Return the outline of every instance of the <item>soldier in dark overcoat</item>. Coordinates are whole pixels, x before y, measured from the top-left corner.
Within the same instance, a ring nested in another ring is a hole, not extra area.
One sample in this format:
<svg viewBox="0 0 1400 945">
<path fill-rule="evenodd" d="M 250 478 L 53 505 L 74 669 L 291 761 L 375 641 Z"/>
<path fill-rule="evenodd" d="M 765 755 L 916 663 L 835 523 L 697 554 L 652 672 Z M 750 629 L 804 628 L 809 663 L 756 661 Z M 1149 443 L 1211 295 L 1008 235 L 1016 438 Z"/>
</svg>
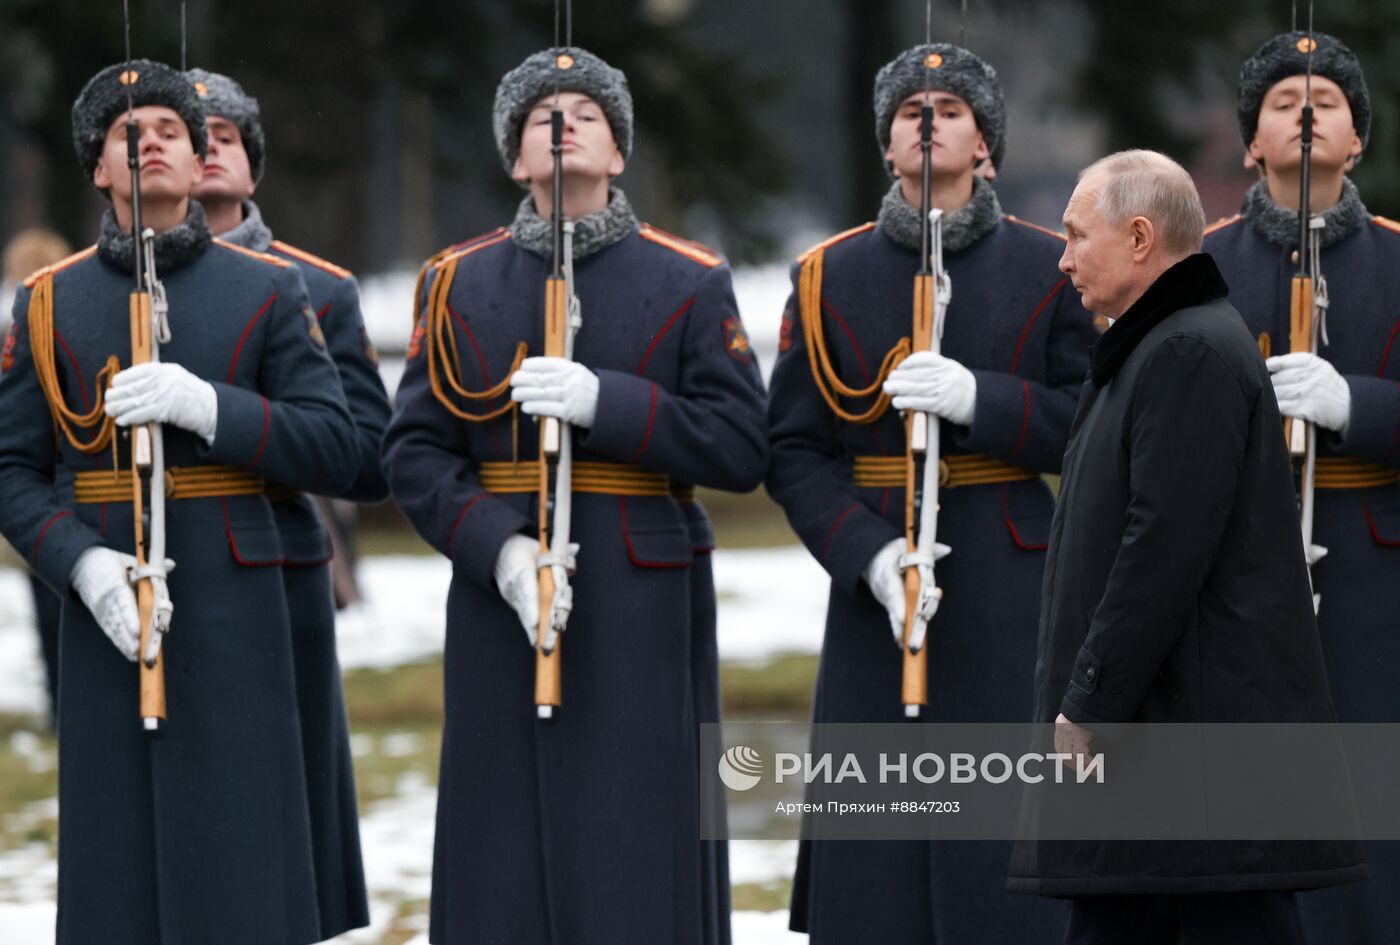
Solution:
<svg viewBox="0 0 1400 945">
<path fill-rule="evenodd" d="M 206 149 L 203 110 L 184 75 L 157 63 L 139 60 L 105 69 L 90 81 L 73 107 L 74 140 L 84 171 L 112 201 L 97 244 L 29 278 L 18 297 L 0 379 L 0 407 L 10 419 L 0 430 L 0 528 L 46 582 L 66 597 L 61 628 L 58 943 L 68 945 L 98 941 L 135 945 L 299 945 L 321 939 L 296 694 L 291 630 L 281 570 L 284 552 L 267 493 L 271 485 L 339 493 L 355 473 L 354 428 L 299 272 L 286 261 L 211 239 L 201 206 L 189 197 Z M 150 421 L 163 426 L 169 597 L 175 612 L 162 652 L 168 716 L 155 737 L 145 735 L 138 711 L 137 609 L 129 578 L 135 534 L 127 427 Z M 144 223 L 155 232 L 155 268 L 169 299 L 169 340 L 160 345 L 161 362 L 130 367 L 128 297 L 133 284 L 132 181 L 126 163 L 127 91 L 135 101 Z"/>
<path fill-rule="evenodd" d="M 943 467 L 937 540 L 953 550 L 937 563 L 937 582 L 946 594 L 927 634 L 928 703 L 920 718 L 928 723 L 1028 720 L 1040 576 L 1054 498 L 1040 473 L 1057 472 L 1094 328 L 1056 264 L 1063 242 L 1058 235 L 1003 214 L 991 183 L 973 173 L 1005 150 L 1005 106 L 993 68 L 963 48 L 939 44 L 908 50 L 882 69 L 875 81 L 876 129 L 883 156 L 897 178 L 874 222 L 837 235 L 800 257 L 784 319 L 769 404 L 773 457 L 767 485 L 800 538 L 833 577 L 814 710 L 816 722 L 895 722 L 904 718 L 900 693 L 901 653 L 890 636 L 903 630 L 904 432 L 900 408 L 923 410 L 940 417 Z M 819 942 L 1050 942 L 1064 928 L 1056 905 L 1021 901 L 1003 891 L 1010 846 L 1006 843 L 905 841 L 811 841 L 800 848 L 790 924 Z M 914 277 L 920 266 L 920 109 L 927 99 L 935 109 L 932 152 L 934 205 L 944 210 L 943 244 L 952 290 L 941 354 L 915 353 L 889 374 L 890 355 L 910 332 Z M 835 366 L 835 380 L 816 367 L 812 346 L 821 345 Z M 872 394 L 863 398 L 833 398 L 834 380 Z"/>
<path fill-rule="evenodd" d="M 369 923 L 369 914 L 361 854 L 353 767 L 335 635 L 335 605 L 331 577 L 332 542 L 320 512 L 329 506 L 295 490 L 284 490 L 274 497 L 273 507 L 284 551 L 283 575 L 292 624 L 297 684 L 323 939 Z M 211 221 L 211 230 L 224 241 L 289 260 L 299 268 L 356 426 L 359 462 L 350 489 L 341 497 L 362 502 L 379 502 L 389 494 L 380 463 L 382 438 L 390 410 L 376 355 L 366 333 L 355 277 L 345 269 L 275 238 L 252 196 L 266 167 L 266 141 L 258 102 L 227 76 L 196 69 L 186 73 L 206 110 L 209 150 L 204 176 L 194 191 Z"/>
<path fill-rule="evenodd" d="M 530 190 L 511 225 L 452 247 L 429 263 L 407 367 L 385 442 L 385 466 L 393 495 L 417 531 L 454 564 L 447 611 L 444 727 L 430 934 L 433 943 L 720 942 L 729 918 L 711 914 L 718 897 L 700 841 L 697 753 L 697 647 L 692 628 L 695 546 L 686 511 L 693 484 L 746 492 L 761 483 L 768 459 L 761 382 L 723 258 L 637 220 L 623 192 L 611 184 L 632 151 L 632 104 L 624 76 L 584 50 L 569 47 L 534 54 L 502 80 L 493 116 L 498 149 L 510 175 Z M 573 438 L 572 539 L 576 544 L 572 613 L 559 643 L 563 705 L 548 722 L 536 718 L 533 693 L 538 595 L 538 432 L 531 416 L 566 420 Z M 545 281 L 552 258 L 551 110 L 562 111 L 563 212 L 574 224 L 572 266 L 583 318 L 571 360 L 542 356 Z"/>
<path fill-rule="evenodd" d="M 1204 241 L 1230 288 L 1229 301 L 1238 308 L 1266 359 L 1282 413 L 1315 423 L 1317 455 L 1313 542 L 1324 554 L 1314 551 L 1311 578 L 1318 600 L 1317 618 L 1339 722 L 1400 722 L 1400 692 L 1394 684 L 1394 669 L 1400 666 L 1400 615 L 1393 586 L 1400 564 L 1400 352 L 1393 352 L 1400 316 L 1400 223 L 1369 214 L 1346 170 L 1361 157 L 1371 131 L 1372 105 L 1359 61 L 1340 40 L 1315 33 L 1310 87 L 1314 112 L 1310 197 L 1312 214 L 1321 218 L 1319 267 L 1327 289 L 1326 342 L 1314 353 L 1290 353 L 1290 284 L 1297 266 L 1301 111 L 1306 85 L 1308 35 L 1288 32 L 1263 44 L 1241 69 L 1239 116 L 1244 145 L 1265 176 L 1247 192 L 1242 213 L 1212 226 Z M 1368 881 L 1300 897 L 1310 940 L 1376 945 L 1400 940 L 1400 843 L 1367 842 Z"/>
</svg>

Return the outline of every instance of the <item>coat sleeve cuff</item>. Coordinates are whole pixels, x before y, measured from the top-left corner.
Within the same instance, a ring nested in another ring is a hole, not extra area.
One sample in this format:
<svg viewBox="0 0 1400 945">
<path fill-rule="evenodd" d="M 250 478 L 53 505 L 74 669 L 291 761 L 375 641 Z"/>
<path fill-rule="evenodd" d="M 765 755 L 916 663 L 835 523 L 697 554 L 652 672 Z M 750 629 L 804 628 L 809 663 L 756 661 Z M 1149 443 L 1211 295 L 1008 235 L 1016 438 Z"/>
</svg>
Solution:
<svg viewBox="0 0 1400 945">
<path fill-rule="evenodd" d="M 1013 459 L 1024 441 L 1031 415 L 1030 392 L 1027 384 L 1016 376 L 993 371 L 973 370 L 976 381 L 976 401 L 974 417 L 969 427 L 955 427 L 953 439 L 957 446 L 970 452 L 984 453 L 1002 458 L 1009 461 Z"/>
<path fill-rule="evenodd" d="M 1136 711 L 1136 706 L 1130 706 L 1121 695 L 1121 687 L 1104 682 L 1102 661 L 1082 645 L 1076 657 L 1068 686 L 1059 711 L 1078 726 L 1091 729 L 1097 725 L 1107 725 L 1130 721 Z"/>
<path fill-rule="evenodd" d="M 1387 465 L 1400 465 L 1400 384 L 1387 379 L 1354 375 L 1344 375 L 1350 391 L 1351 403 L 1348 424 L 1344 434 L 1329 433 L 1330 445 L 1339 453 L 1363 458 Z"/>
<path fill-rule="evenodd" d="M 487 588 L 494 588 L 494 569 L 496 560 L 507 538 L 516 533 L 527 533 L 530 526 L 529 520 L 513 508 L 488 493 L 483 492 L 469 500 L 458 513 L 448 536 L 446 552 L 453 564 L 454 571 L 460 570 L 476 583 Z"/>
<path fill-rule="evenodd" d="M 900 530 L 883 518 L 875 514 L 857 501 L 838 517 L 832 526 L 820 558 L 836 587 L 848 594 L 856 594 L 862 583 L 864 570 L 874 555 L 889 542 L 902 536 Z"/>
<path fill-rule="evenodd" d="M 211 382 L 217 397 L 217 417 L 213 444 L 207 446 L 201 441 L 197 448 L 201 456 L 214 462 L 250 469 L 256 469 L 267 446 L 271 420 L 271 408 L 266 398 L 250 390 L 219 382 Z"/>
<path fill-rule="evenodd" d="M 39 531 L 30 562 L 36 574 L 64 600 L 71 594 L 71 577 L 73 568 L 81 554 L 89 548 L 103 544 L 101 537 L 93 530 L 81 522 L 69 508 L 55 513 Z"/>
<path fill-rule="evenodd" d="M 643 458 L 649 445 L 656 416 L 658 398 L 663 395 L 656 384 L 643 378 L 609 370 L 601 370 L 597 372 L 599 380 L 599 397 L 593 425 L 578 442 L 588 450 L 608 455 L 621 462 L 638 462 Z"/>
</svg>

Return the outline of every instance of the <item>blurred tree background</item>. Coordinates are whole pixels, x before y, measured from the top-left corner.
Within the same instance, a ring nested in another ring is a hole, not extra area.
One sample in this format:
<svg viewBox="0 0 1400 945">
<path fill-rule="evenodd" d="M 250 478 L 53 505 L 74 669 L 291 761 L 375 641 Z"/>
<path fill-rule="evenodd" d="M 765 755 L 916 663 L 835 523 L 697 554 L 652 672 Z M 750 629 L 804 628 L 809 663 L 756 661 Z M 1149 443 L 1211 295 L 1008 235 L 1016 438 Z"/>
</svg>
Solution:
<svg viewBox="0 0 1400 945">
<path fill-rule="evenodd" d="M 450 4 L 434 0 L 239 0 L 188 0 L 187 63 L 233 74 L 262 104 L 269 143 L 268 173 L 257 196 L 277 234 L 360 270 L 375 272 L 423 258 L 436 248 L 508 221 L 521 193 L 500 169 L 489 129 L 490 104 L 499 75 L 553 38 L 553 0 Z M 637 104 L 638 146 L 623 183 L 647 220 L 718 246 L 739 262 L 777 258 L 819 234 L 871 218 L 887 185 L 872 134 L 871 81 L 880 64 L 923 38 L 924 4 L 888 0 L 575 0 L 574 39 L 627 72 Z M 1284 0 L 1179 0 L 1136 6 L 1109 0 L 971 0 L 966 43 L 998 67 L 1011 109 L 1008 157 L 997 184 L 1007 211 L 1053 226 L 1079 166 L 1108 150 L 1141 145 L 1170 152 L 1195 172 L 1211 216 L 1233 212 L 1249 180 L 1234 119 L 1235 80 L 1240 62 L 1264 39 L 1289 27 L 1293 4 Z M 91 241 L 102 202 L 80 178 L 69 141 L 70 104 L 91 73 L 122 57 L 121 3 L 111 0 L 0 0 L 0 239 L 34 223 L 49 223 L 78 246 Z M 1355 177 L 1372 212 L 1400 215 L 1396 90 L 1400 85 L 1400 2 L 1332 0 L 1318 9 L 1316 28 L 1341 36 L 1363 60 L 1375 105 L 1374 139 Z M 134 54 L 180 64 L 179 0 L 132 0 Z M 934 3 L 934 37 L 957 42 L 963 28 L 955 1 Z"/>
</svg>

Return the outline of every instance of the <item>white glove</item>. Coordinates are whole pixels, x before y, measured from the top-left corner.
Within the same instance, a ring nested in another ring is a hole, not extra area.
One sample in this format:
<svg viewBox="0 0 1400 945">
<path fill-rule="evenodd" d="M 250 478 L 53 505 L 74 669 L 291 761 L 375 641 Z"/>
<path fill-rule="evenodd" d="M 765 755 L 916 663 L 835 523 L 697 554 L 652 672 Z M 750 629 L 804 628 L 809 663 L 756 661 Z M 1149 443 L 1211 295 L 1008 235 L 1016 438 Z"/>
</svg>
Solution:
<svg viewBox="0 0 1400 945">
<path fill-rule="evenodd" d="M 906 541 L 902 537 L 890 541 L 873 556 L 861 574 L 878 602 L 886 609 L 896 646 L 903 648 L 906 610 L 906 593 L 904 571 L 900 564 L 907 551 Z M 916 636 L 911 641 L 911 649 L 915 652 L 922 648 L 927 627 L 926 622 L 922 627 L 916 626 Z M 935 562 L 950 553 L 951 547 L 938 542 L 933 542 L 933 558 Z M 924 580 L 928 580 L 928 574 L 920 574 Z"/>
<path fill-rule="evenodd" d="M 128 569 L 136 567 L 136 559 L 130 555 L 100 546 L 87 549 L 78 557 L 70 576 L 70 583 L 111 641 L 127 659 L 134 662 L 138 656 L 140 637 L 139 617 L 135 593 L 129 582 Z"/>
<path fill-rule="evenodd" d="M 539 612 L 538 587 L 538 571 L 539 543 L 536 539 L 520 534 L 515 534 L 506 539 L 494 565 L 494 578 L 503 599 L 515 610 L 528 637 L 531 647 L 536 647 Z"/>
<path fill-rule="evenodd" d="M 973 422 L 976 402 L 976 379 L 972 372 L 957 361 L 932 352 L 917 352 L 904 360 L 891 374 L 883 386 L 884 392 L 892 396 L 894 408 L 933 414 L 958 425 L 967 426 Z"/>
<path fill-rule="evenodd" d="M 1283 415 L 1307 420 L 1327 429 L 1344 433 L 1349 423 L 1351 400 L 1349 386 L 1346 381 L 1328 361 L 1312 353 L 1291 353 L 1268 358 L 1266 364 L 1271 373 L 1271 378 L 1280 410 Z"/>
<path fill-rule="evenodd" d="M 550 357 L 531 357 L 525 359 L 518 370 L 511 376 L 512 399 L 521 404 L 521 409 L 529 415 L 554 417 L 580 428 L 591 428 L 595 419 L 599 394 L 599 380 L 596 374 L 581 364 L 564 358 Z"/>
<path fill-rule="evenodd" d="M 906 540 L 902 537 L 890 541 L 873 556 L 862 573 L 863 577 L 875 598 L 886 610 L 896 645 L 902 648 L 906 608 L 906 595 L 904 575 L 897 563 L 907 550 Z"/>
<path fill-rule="evenodd" d="M 212 385 L 175 363 L 147 363 L 130 367 L 116 374 L 106 395 L 105 412 L 114 418 L 118 425 L 127 426 L 151 422 L 167 423 L 194 433 L 212 445 L 217 423 L 217 395 Z"/>
</svg>

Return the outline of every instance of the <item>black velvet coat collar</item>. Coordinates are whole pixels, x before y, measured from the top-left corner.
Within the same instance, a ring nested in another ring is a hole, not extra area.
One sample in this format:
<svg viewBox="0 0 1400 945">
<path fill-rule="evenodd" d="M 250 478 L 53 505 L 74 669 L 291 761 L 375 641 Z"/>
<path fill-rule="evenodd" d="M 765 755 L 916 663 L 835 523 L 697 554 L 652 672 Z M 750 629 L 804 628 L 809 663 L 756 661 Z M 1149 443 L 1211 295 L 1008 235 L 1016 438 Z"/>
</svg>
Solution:
<svg viewBox="0 0 1400 945">
<path fill-rule="evenodd" d="M 1205 253 L 1195 253 L 1166 270 L 1147 290 L 1096 342 L 1091 353 L 1091 378 L 1095 387 L 1102 388 L 1112 379 L 1135 348 L 1157 325 L 1174 312 L 1228 296 L 1228 288 L 1212 257 Z"/>
</svg>

